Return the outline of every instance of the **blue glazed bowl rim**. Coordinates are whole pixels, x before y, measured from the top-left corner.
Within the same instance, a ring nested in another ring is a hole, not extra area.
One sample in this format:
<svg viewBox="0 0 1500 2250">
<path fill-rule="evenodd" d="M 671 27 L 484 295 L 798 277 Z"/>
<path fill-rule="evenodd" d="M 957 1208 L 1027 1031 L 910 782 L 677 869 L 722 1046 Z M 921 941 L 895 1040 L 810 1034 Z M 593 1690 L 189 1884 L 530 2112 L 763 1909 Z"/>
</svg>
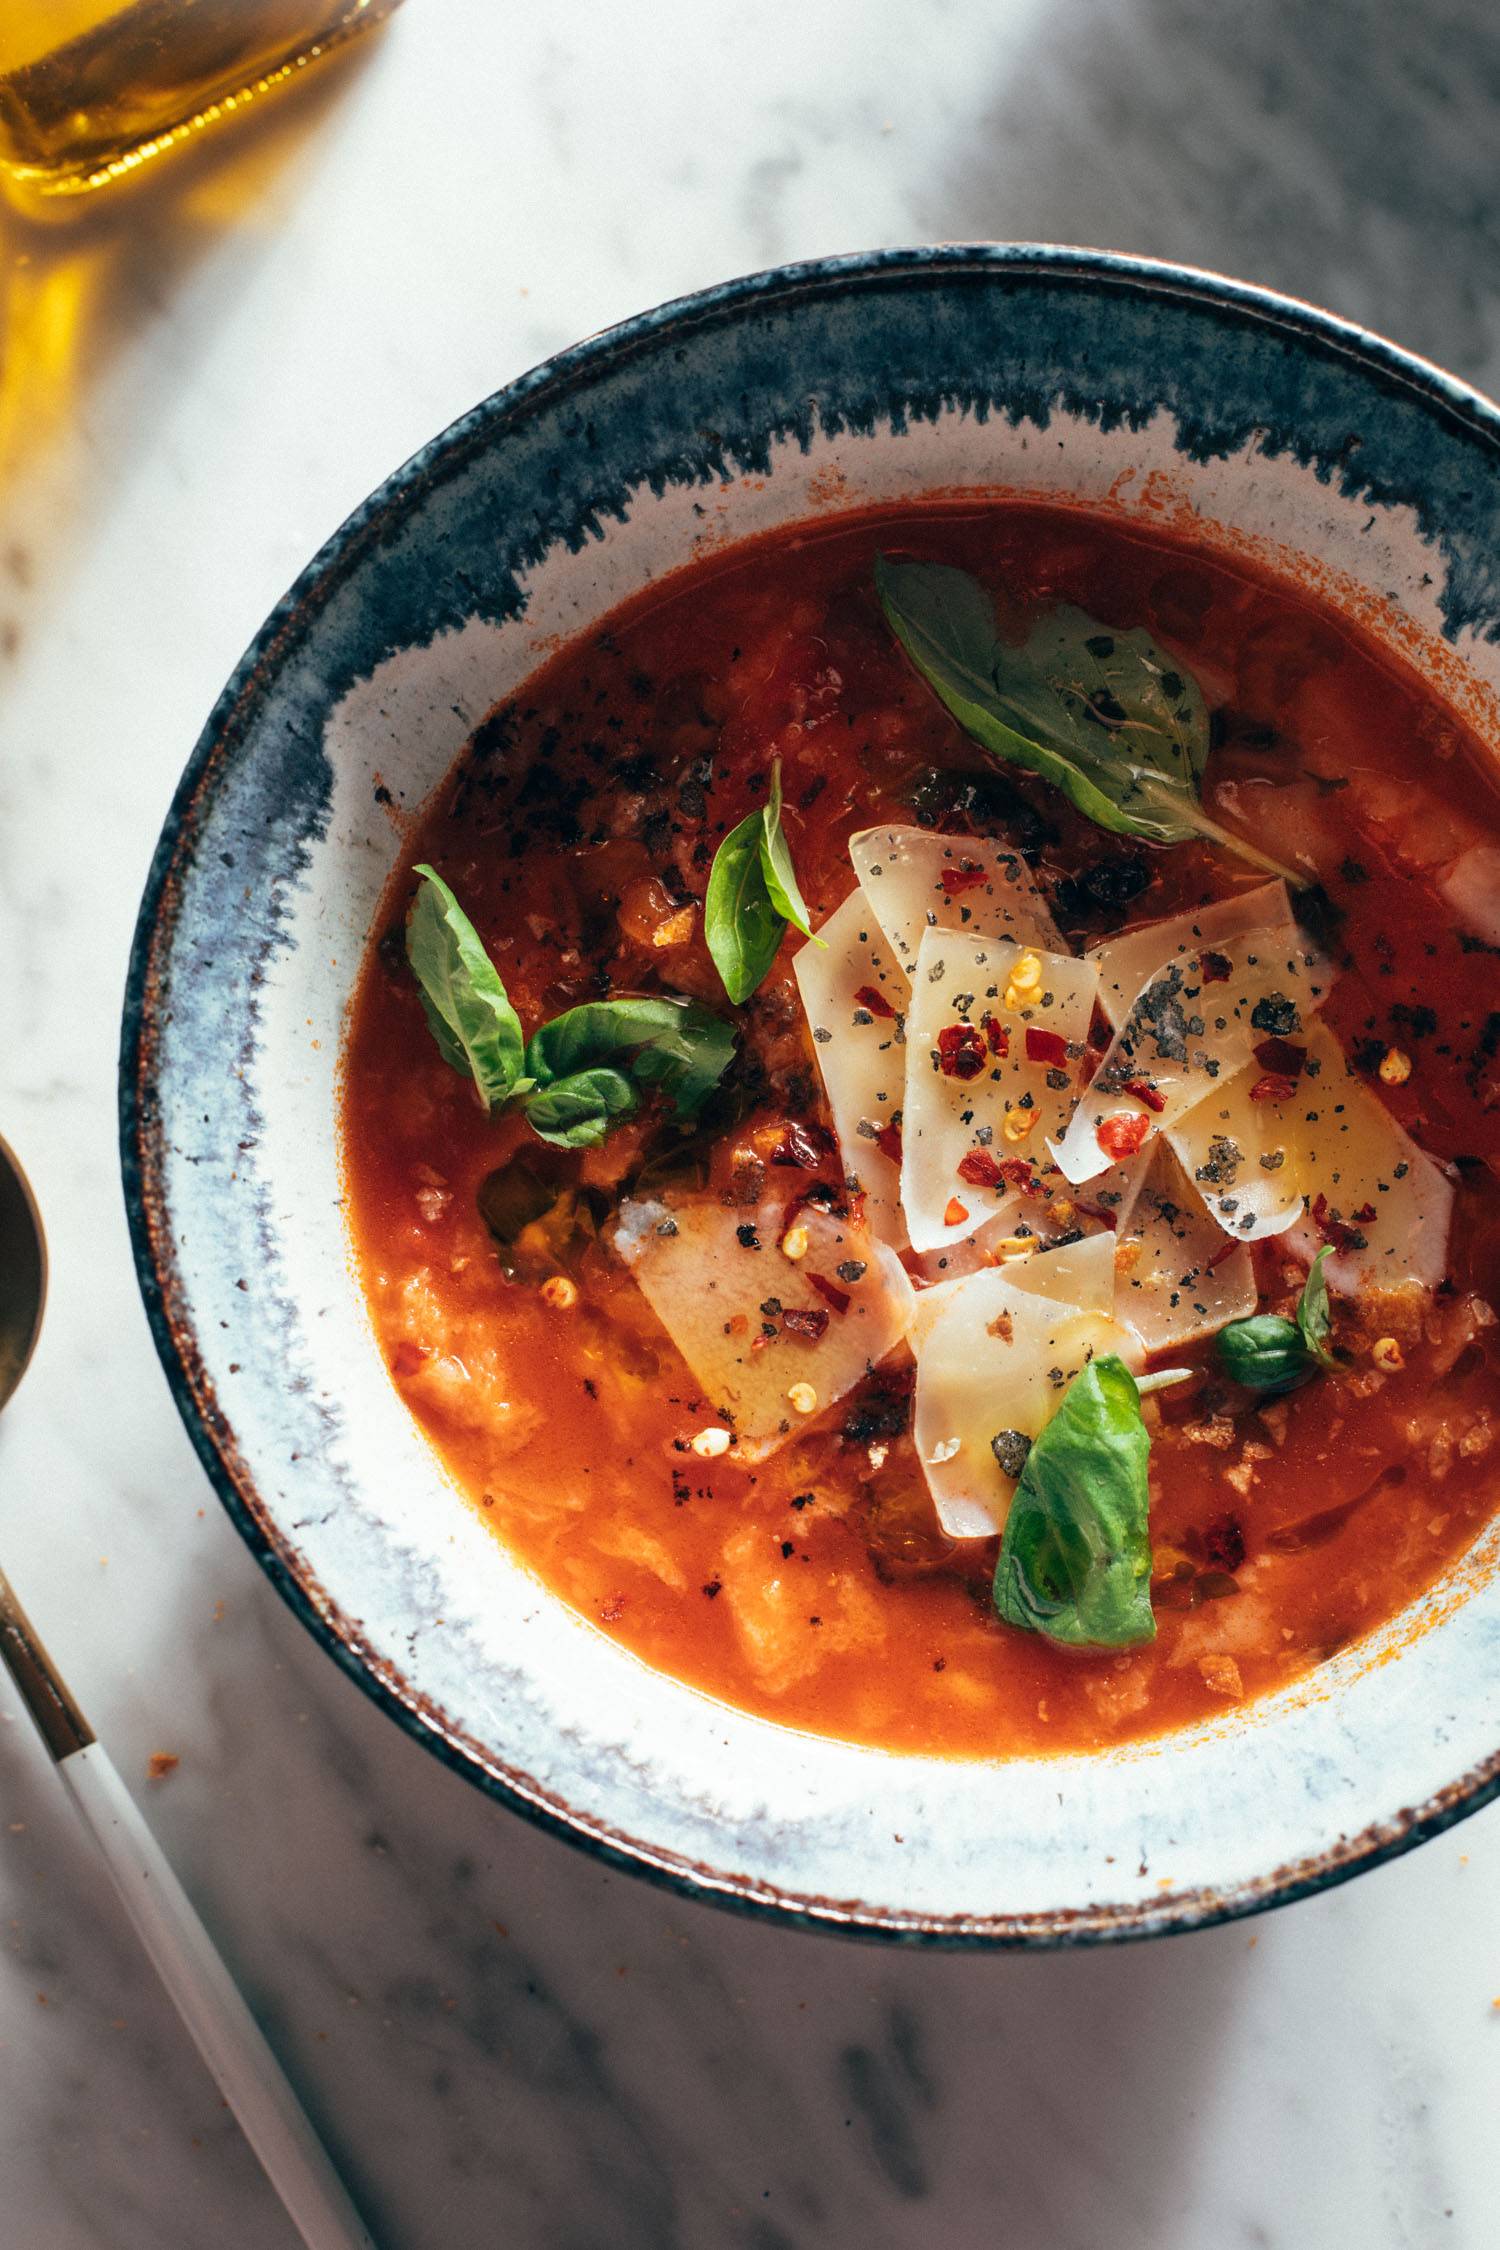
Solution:
<svg viewBox="0 0 1500 2250">
<path fill-rule="evenodd" d="M 196 802 L 218 756 L 232 755 L 233 741 L 293 642 L 362 555 L 389 516 L 507 431 L 667 338 L 734 321 L 757 310 L 890 284 L 925 286 L 946 278 L 1036 279 L 1183 300 L 1282 330 L 1293 339 L 1345 357 L 1389 389 L 1412 395 L 1500 455 L 1500 405 L 1376 333 L 1291 297 L 1206 270 L 1115 252 L 1043 244 L 957 243 L 841 254 L 768 268 L 666 302 L 588 337 L 502 386 L 421 447 L 342 522 L 271 611 L 213 707 L 175 791 L 150 865 L 133 938 L 124 998 L 119 1069 L 119 1129 L 123 1189 L 138 1286 L 172 1396 L 210 1481 L 252 1554 L 298 1619 L 358 1686 L 420 1744 L 493 1798 L 598 1858 L 684 1895 L 792 1926 L 924 1946 L 1036 1950 L 1127 1940 L 1213 1926 L 1311 1896 L 1414 1848 L 1500 1797 L 1500 1749 L 1428 1801 L 1316 1855 L 1230 1890 L 1187 1891 L 1154 1903 L 1105 1907 L 1090 1915 L 921 1916 L 779 1892 L 756 1880 L 682 1862 L 646 1842 L 614 1831 L 484 1765 L 416 1696 L 383 1678 L 356 1640 L 324 1613 L 248 1504 L 196 1393 L 190 1366 L 166 1305 L 170 1258 L 157 1262 L 148 1179 L 158 1125 L 151 1070 L 154 1048 L 153 962 L 159 939 L 172 930 L 174 870 L 192 851 Z"/>
</svg>

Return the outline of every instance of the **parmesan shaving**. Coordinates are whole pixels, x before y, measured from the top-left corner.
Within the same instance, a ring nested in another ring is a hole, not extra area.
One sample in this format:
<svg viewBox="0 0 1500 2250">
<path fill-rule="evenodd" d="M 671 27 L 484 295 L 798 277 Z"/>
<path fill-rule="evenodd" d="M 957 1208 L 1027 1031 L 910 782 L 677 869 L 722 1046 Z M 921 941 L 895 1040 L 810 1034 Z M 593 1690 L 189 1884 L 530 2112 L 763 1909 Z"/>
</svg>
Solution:
<svg viewBox="0 0 1500 2250">
<path fill-rule="evenodd" d="M 1045 1163 L 1047 1136 L 1060 1131 L 1075 1101 L 1097 985 L 1095 965 L 986 934 L 929 929 L 918 950 L 907 1030 L 901 1197 L 914 1249 L 943 1249 L 983 1226 L 1026 1176 Z M 1035 963 L 1037 980 L 1018 990 L 1014 972 Z"/>
<path fill-rule="evenodd" d="M 908 1240 L 899 1198 L 899 1157 L 890 1150 L 899 1126 L 905 1067 L 904 1024 L 910 989 L 879 929 L 862 892 L 857 889 L 820 927 L 820 943 L 805 944 L 794 957 L 793 965 L 848 1177 L 865 1193 L 868 1221 L 878 1239 L 898 1248 Z M 874 994 L 889 1012 L 870 1004 Z"/>
<path fill-rule="evenodd" d="M 1113 1030 L 1118 1030 L 1137 994 L 1170 962 L 1195 970 L 1203 952 L 1221 949 L 1226 941 L 1263 929 L 1295 930 L 1285 882 L 1278 879 L 1179 915 L 1135 928 L 1088 949 L 1087 957 L 1097 963 L 1100 973 L 1099 1002 Z"/>
<path fill-rule="evenodd" d="M 1223 940 L 1206 970 L 1200 955 L 1170 961 L 1156 972 L 1134 1000 L 1053 1153 L 1064 1175 L 1076 1185 L 1090 1180 L 1159 1133 L 1169 1132 L 1183 1116 L 1252 1058 L 1257 1044 L 1273 1036 L 1299 1039 L 1328 993 L 1326 966 L 1294 930 L 1270 928 Z"/>
<path fill-rule="evenodd" d="M 802 1423 L 802 1409 L 788 1404 L 793 1390 L 810 1389 L 818 1414 L 830 1409 L 902 1340 L 911 1322 L 914 1291 L 898 1259 L 863 1227 L 811 1204 L 799 1216 L 810 1237 L 806 1256 L 794 1266 L 775 1251 L 783 1215 L 781 1200 L 769 1197 L 758 1211 L 723 1206 L 715 1197 L 682 1197 L 624 1204 L 612 1240 L 702 1392 L 682 1399 L 686 1427 L 727 1425 L 743 1459 L 762 1460 L 789 1439 Z"/>
<path fill-rule="evenodd" d="M 1017 1481 L 1002 1470 L 992 1441 L 1004 1431 L 1034 1440 L 1059 1405 L 1069 1383 L 1091 1357 L 1112 1351 L 1136 1367 L 1141 1355 L 1133 1337 L 1109 1318 L 1018 1285 L 1021 1273 L 993 1268 L 925 1292 L 918 1300 L 914 1334 L 918 1365 L 913 1426 L 914 1441 L 943 1530 L 953 1539 L 989 1537 L 1001 1530 Z M 1060 1255 L 1056 1251 L 1027 1261 L 1024 1271 L 1030 1276 Z"/>
<path fill-rule="evenodd" d="M 929 928 L 988 931 L 1060 953 L 1066 949 L 1026 862 L 1011 848 L 992 839 L 954 837 L 912 827 L 884 827 L 859 832 L 850 838 L 849 851 L 862 889 L 895 956 L 908 978 L 913 976 L 921 940 Z"/>
</svg>

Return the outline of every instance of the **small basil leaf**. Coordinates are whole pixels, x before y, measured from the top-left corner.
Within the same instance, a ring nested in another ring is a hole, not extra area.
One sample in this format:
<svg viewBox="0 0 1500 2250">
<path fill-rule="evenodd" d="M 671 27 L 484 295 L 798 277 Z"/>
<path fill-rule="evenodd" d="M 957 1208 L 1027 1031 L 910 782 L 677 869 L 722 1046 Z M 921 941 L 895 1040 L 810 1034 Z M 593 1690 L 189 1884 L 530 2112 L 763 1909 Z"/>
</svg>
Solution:
<svg viewBox="0 0 1500 2250">
<path fill-rule="evenodd" d="M 1002 1621 L 1069 1646 L 1127 1647 L 1153 1640 L 1156 1630 L 1150 1602 L 1149 1443 L 1135 1381 L 1122 1361 L 1112 1353 L 1093 1360 L 1073 1379 L 1057 1411 L 1029 1448 L 1012 1501 L 995 1573 L 994 1602 Z"/>
<path fill-rule="evenodd" d="M 720 843 L 712 864 L 704 904 L 704 938 L 730 1001 L 739 1006 L 748 1000 L 768 974 L 781 943 L 786 921 L 772 900 L 762 856 L 766 835 L 763 812 L 749 814 Z"/>
<path fill-rule="evenodd" d="M 631 1069 L 638 1082 L 657 1084 L 672 1101 L 678 1118 L 693 1117 L 718 1084 L 733 1057 L 735 1041 L 731 1027 L 709 1011 L 689 1002 L 682 1007 L 677 1024 L 638 1050 Z"/>
<path fill-rule="evenodd" d="M 779 759 L 773 762 L 770 796 L 762 814 L 763 832 L 760 845 L 761 869 L 771 903 L 778 914 L 807 937 L 813 937 L 806 904 L 801 893 L 782 824 L 781 768 Z"/>
<path fill-rule="evenodd" d="M 581 1004 L 537 1030 L 527 1048 L 524 1065 L 540 1089 L 593 1067 L 618 1063 L 639 1083 L 659 1084 L 672 1100 L 679 1116 L 694 1114 L 720 1080 L 734 1053 L 733 1029 L 698 1003 L 670 996 L 636 996 Z"/>
<path fill-rule="evenodd" d="M 515 1090 L 523 1065 L 524 1038 L 520 1021 L 481 939 L 446 883 L 425 863 L 414 870 L 423 880 L 411 910 L 406 929 L 406 954 L 417 980 L 424 1012 L 442 1056 L 455 1070 L 471 1077 L 487 1107 L 497 1109 Z"/>
<path fill-rule="evenodd" d="M 1327 1285 L 1323 1270 L 1325 1263 L 1332 1254 L 1332 1247 L 1328 1246 L 1319 1251 L 1311 1264 L 1296 1312 L 1296 1323 L 1307 1348 L 1325 1368 L 1336 1368 L 1339 1362 L 1327 1345 L 1332 1326 Z"/>
<path fill-rule="evenodd" d="M 593 1067 L 559 1079 L 528 1094 L 523 1109 L 528 1123 L 543 1141 L 571 1149 L 600 1146 L 614 1123 L 634 1112 L 639 1103 L 635 1088 L 622 1073 L 609 1067 Z"/>
<path fill-rule="evenodd" d="M 1198 793 L 1208 751 L 1208 719 L 1201 692 L 1192 676 L 1140 630 L 1120 633 L 1065 605 L 1046 614 L 1020 649 L 998 641 L 990 599 L 972 575 L 947 565 L 876 560 L 876 586 L 888 622 L 911 660 L 964 730 L 994 756 L 1027 769 L 1063 792 L 1084 815 L 1108 831 L 1166 844 L 1203 836 L 1295 884 L 1301 880 L 1219 825 L 1203 810 Z"/>
<path fill-rule="evenodd" d="M 1217 1354 L 1227 1373 L 1243 1387 L 1272 1396 L 1298 1387 L 1315 1375 L 1317 1364 L 1297 1323 L 1277 1315 L 1263 1314 L 1229 1324 L 1220 1332 L 1216 1341 Z"/>
</svg>

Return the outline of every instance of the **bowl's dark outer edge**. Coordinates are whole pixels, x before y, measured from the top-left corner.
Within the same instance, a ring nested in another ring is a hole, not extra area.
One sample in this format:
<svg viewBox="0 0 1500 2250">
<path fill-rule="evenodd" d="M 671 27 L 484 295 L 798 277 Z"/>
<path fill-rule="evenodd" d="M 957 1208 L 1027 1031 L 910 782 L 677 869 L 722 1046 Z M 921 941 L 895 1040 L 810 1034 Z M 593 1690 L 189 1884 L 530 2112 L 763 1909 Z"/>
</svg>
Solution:
<svg viewBox="0 0 1500 2250">
<path fill-rule="evenodd" d="M 1228 1891 L 1200 1888 L 1142 1904 L 1004 1917 L 919 1916 L 862 1902 L 783 1893 L 752 1878 L 689 1862 L 596 1823 L 517 1773 L 507 1773 L 415 1692 L 311 1584 L 249 1497 L 255 1489 L 229 1429 L 196 1379 L 193 1339 L 167 1302 L 171 1260 L 162 1194 L 159 1120 L 151 1082 L 156 964 L 172 924 L 175 868 L 191 851 L 195 802 L 215 756 L 285 637 L 324 601 L 391 509 L 511 423 L 672 330 L 693 329 L 793 297 L 896 281 L 922 287 L 956 273 L 996 272 L 1188 297 L 1284 329 L 1353 359 L 1389 387 L 1421 399 L 1500 452 L 1500 407 L 1424 360 L 1312 306 L 1215 274 L 1110 252 L 1020 244 L 954 244 L 822 258 L 743 277 L 649 310 L 530 370 L 455 421 L 386 480 L 331 536 L 269 615 L 213 708 L 176 790 L 152 859 L 134 934 L 125 990 L 120 1054 L 119 1121 L 123 1188 L 138 1284 L 171 1393 L 204 1469 L 246 1544 L 288 1606 L 346 1674 L 415 1740 L 498 1801 L 609 1865 L 694 1899 L 795 1927 L 910 1946 L 1027 1951 L 1124 1941 L 1206 1928 L 1300 1900 L 1413 1849 L 1500 1797 L 1500 1749 L 1421 1806 L 1408 1808 L 1323 1852 Z"/>
</svg>

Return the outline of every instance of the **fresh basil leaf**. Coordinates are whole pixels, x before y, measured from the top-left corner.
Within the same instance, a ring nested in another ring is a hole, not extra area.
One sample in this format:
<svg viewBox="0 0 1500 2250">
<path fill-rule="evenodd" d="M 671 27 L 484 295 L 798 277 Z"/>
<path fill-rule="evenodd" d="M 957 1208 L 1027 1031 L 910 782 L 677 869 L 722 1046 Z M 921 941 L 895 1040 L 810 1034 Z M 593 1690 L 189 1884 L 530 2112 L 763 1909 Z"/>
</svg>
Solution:
<svg viewBox="0 0 1500 2250">
<path fill-rule="evenodd" d="M 1229 1324 L 1217 1337 L 1218 1355 L 1227 1372 L 1245 1388 L 1271 1395 L 1287 1392 L 1312 1379 L 1320 1365 L 1331 1370 L 1340 1364 L 1326 1343 L 1332 1327 L 1324 1265 L 1332 1252 L 1327 1246 L 1314 1257 L 1293 1320 L 1267 1313 Z"/>
<path fill-rule="evenodd" d="M 524 1102 L 524 1113 L 531 1128 L 545 1141 L 568 1149 L 600 1146 L 614 1123 L 634 1112 L 639 1102 L 634 1086 L 620 1071 L 607 1067 L 595 1067 L 576 1072 L 531 1091 Z"/>
<path fill-rule="evenodd" d="M 749 815 L 721 840 L 712 864 L 704 903 L 704 936 L 730 1002 L 740 1005 L 750 998 L 769 972 L 781 944 L 786 922 L 772 898 L 766 871 L 766 829 L 762 810 Z"/>
<path fill-rule="evenodd" d="M 540 1089 L 548 1089 L 558 1081 L 617 1062 L 640 1084 L 657 1084 L 670 1096 L 679 1117 L 694 1114 L 720 1080 L 734 1053 L 733 1029 L 696 1002 L 668 996 L 636 996 L 581 1004 L 538 1029 L 526 1049 L 525 1067 Z"/>
<path fill-rule="evenodd" d="M 1149 1443 L 1134 1377 L 1112 1353 L 1093 1360 L 1073 1379 L 1057 1411 L 1031 1445 L 1011 1502 L 994 1579 L 994 1604 L 1003 1622 L 1074 1647 L 1129 1647 L 1153 1640 L 1156 1630 L 1150 1602 Z"/>
<path fill-rule="evenodd" d="M 781 765 L 779 758 L 773 762 L 770 795 L 762 813 L 763 832 L 760 848 L 761 868 L 771 904 L 780 916 L 807 937 L 813 937 L 806 904 L 801 892 L 782 825 Z"/>
<path fill-rule="evenodd" d="M 1308 1350 L 1326 1368 L 1337 1368 L 1338 1362 L 1327 1343 L 1332 1324 L 1327 1285 L 1323 1269 L 1332 1252 L 1331 1246 L 1325 1246 L 1312 1261 L 1296 1312 L 1296 1323 Z"/>
<path fill-rule="evenodd" d="M 1277 1315 L 1263 1314 L 1228 1324 L 1216 1339 L 1217 1354 L 1226 1372 L 1245 1388 L 1275 1396 L 1301 1386 L 1316 1373 L 1316 1362 L 1297 1323 Z"/>
<path fill-rule="evenodd" d="M 523 1067 L 524 1037 L 520 1021 L 481 939 L 446 883 L 425 863 L 414 870 L 423 879 L 406 926 L 406 954 L 417 980 L 424 1012 L 442 1056 L 454 1069 L 471 1078 L 487 1106 L 494 1111 L 517 1090 Z"/>
<path fill-rule="evenodd" d="M 1197 681 L 1140 630 L 1118 632 L 1065 605 L 1046 614 L 1020 649 L 998 641 L 990 598 L 971 574 L 945 565 L 878 558 L 875 584 L 888 622 L 910 659 L 960 725 L 992 755 L 1025 768 L 1061 790 L 1085 816 L 1112 833 L 1136 835 L 1161 845 L 1204 837 L 1295 884 L 1302 880 L 1211 820 L 1198 795 L 1208 751 L 1208 716 Z"/>
</svg>

